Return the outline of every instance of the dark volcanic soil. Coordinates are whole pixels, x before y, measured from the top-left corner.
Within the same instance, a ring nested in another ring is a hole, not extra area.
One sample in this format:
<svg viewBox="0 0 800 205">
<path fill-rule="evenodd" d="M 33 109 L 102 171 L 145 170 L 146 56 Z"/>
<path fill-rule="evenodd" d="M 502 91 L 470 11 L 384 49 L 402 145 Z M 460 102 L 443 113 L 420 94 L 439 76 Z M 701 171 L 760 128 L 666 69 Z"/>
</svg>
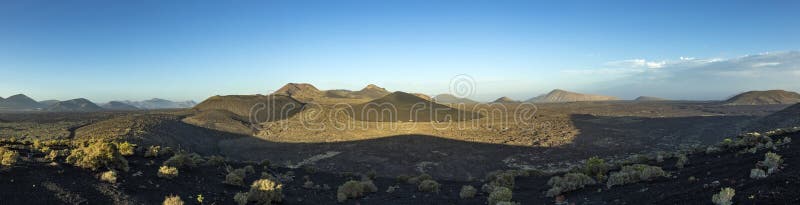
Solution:
<svg viewBox="0 0 800 205">
<path fill-rule="evenodd" d="M 156 177 L 157 168 L 166 157 L 153 159 L 136 156 L 128 157 L 131 167 L 131 172 L 121 172 L 115 185 L 99 181 L 96 176 L 97 172 L 79 169 L 67 164 L 53 165 L 41 159 L 41 154 L 33 154 L 31 158 L 25 158 L 12 168 L 0 171 L 0 204 L 160 204 L 166 195 L 177 194 L 188 204 L 197 204 L 195 197 L 201 193 L 205 204 L 233 204 L 233 194 L 248 188 L 221 184 L 225 176 L 224 166 L 205 166 L 181 169 L 178 177 L 170 180 Z M 711 154 L 700 153 L 689 156 L 690 165 L 682 169 L 674 168 L 674 159 L 655 164 L 664 167 L 673 177 L 627 185 L 618 186 L 608 189 L 603 185 L 597 185 L 567 194 L 568 201 L 577 204 L 711 204 L 711 196 L 722 187 L 731 187 L 737 190 L 733 201 L 739 204 L 800 204 L 800 170 L 796 166 L 800 161 L 800 150 L 796 149 L 798 139 L 774 152 L 783 156 L 784 168 L 779 172 L 760 180 L 749 179 L 750 169 L 754 168 L 757 161 L 763 160 L 765 151 L 754 154 L 738 154 L 734 151 Z M 248 184 L 257 178 L 262 171 L 282 175 L 289 171 L 294 172 L 294 181 L 285 183 L 283 204 L 336 204 L 336 187 L 349 179 L 358 179 L 357 174 L 316 172 L 311 169 L 264 168 L 253 163 L 228 162 L 235 169 L 252 163 L 256 169 L 256 174 L 248 175 L 245 180 Z M 458 193 L 462 185 L 481 186 L 481 182 L 452 181 L 436 180 L 443 184 L 439 193 L 418 192 L 414 185 L 398 182 L 393 178 L 378 177 L 375 181 L 379 191 L 360 199 L 351 199 L 342 204 L 485 204 L 487 194 L 482 193 L 472 199 L 459 199 Z M 552 204 L 554 199 L 543 196 L 548 187 L 546 183 L 550 176 L 517 177 L 513 200 L 525 204 Z M 328 185 L 331 189 L 303 189 L 304 175 L 318 185 Z M 397 184 L 400 188 L 397 192 L 387 193 L 386 188 Z M 22 156 L 27 157 L 29 153 L 20 149 Z M 698 181 L 690 182 L 688 177 L 696 177 Z M 800 134 L 790 134 L 795 140 Z M 718 181 L 720 186 L 713 186 L 713 181 Z M 140 170 L 142 175 L 134 176 Z"/>
</svg>

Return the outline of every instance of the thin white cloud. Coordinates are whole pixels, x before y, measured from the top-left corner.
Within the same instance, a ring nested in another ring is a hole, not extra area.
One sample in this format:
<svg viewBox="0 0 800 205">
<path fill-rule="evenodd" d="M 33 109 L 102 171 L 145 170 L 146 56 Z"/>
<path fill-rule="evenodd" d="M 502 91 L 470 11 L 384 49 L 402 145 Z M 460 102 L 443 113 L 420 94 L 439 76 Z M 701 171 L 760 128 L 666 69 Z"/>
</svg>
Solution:
<svg viewBox="0 0 800 205">
<path fill-rule="evenodd" d="M 597 90 L 608 93 L 624 96 L 652 95 L 685 99 L 715 99 L 722 98 L 747 90 L 771 89 L 800 90 L 800 84 L 797 79 L 800 74 L 800 51 L 786 51 L 784 52 L 769 52 L 726 59 L 716 58 L 701 58 L 682 57 L 676 60 L 659 62 L 640 59 L 617 61 L 607 63 L 604 68 L 591 70 L 613 70 L 617 72 L 566 72 L 573 74 L 584 74 L 597 75 L 606 74 L 616 76 L 612 79 L 599 84 L 607 84 L 607 88 Z"/>
</svg>

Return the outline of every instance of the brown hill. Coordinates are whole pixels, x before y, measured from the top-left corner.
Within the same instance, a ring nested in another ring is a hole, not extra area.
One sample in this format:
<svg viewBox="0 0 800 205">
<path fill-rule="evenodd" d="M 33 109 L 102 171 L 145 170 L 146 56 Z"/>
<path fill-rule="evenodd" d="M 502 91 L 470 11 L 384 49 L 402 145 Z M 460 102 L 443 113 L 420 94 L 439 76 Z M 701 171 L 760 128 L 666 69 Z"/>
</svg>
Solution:
<svg viewBox="0 0 800 205">
<path fill-rule="evenodd" d="M 383 88 L 373 84 L 370 84 L 361 90 L 351 93 L 355 96 L 365 98 L 375 99 L 383 97 L 389 94 L 390 94 L 390 92 Z"/>
<path fill-rule="evenodd" d="M 213 96 L 198 104 L 193 108 L 201 112 L 213 110 L 221 110 L 229 112 L 241 119 L 252 119 L 261 122 L 275 121 L 287 118 L 301 111 L 304 104 L 289 96 L 281 95 L 230 95 L 228 96 Z"/>
<path fill-rule="evenodd" d="M 430 101 L 432 101 L 432 98 L 429 96 L 425 94 L 419 93 L 411 93 L 414 95 L 423 99 Z"/>
<path fill-rule="evenodd" d="M 461 103 L 466 104 L 476 104 L 479 102 L 466 98 L 459 98 L 453 95 L 449 94 L 440 94 L 433 97 L 433 101 L 438 103 L 449 104 L 457 104 Z"/>
<path fill-rule="evenodd" d="M 780 104 L 789 104 L 800 103 L 800 94 L 793 92 L 786 91 L 782 90 L 769 90 L 767 91 L 751 91 L 740 94 L 733 97 L 725 101 L 725 104 L 730 105 L 757 105 Z"/>
<path fill-rule="evenodd" d="M 296 99 L 305 101 L 310 100 L 324 96 L 324 93 L 311 84 L 305 83 L 288 83 L 272 94 L 284 95 L 289 96 Z"/>
<path fill-rule="evenodd" d="M 182 121 L 189 124 L 216 130 L 239 134 L 252 135 L 252 130 L 250 126 L 250 122 L 248 118 L 244 118 L 229 111 L 225 110 L 207 110 L 185 118 Z"/>
<path fill-rule="evenodd" d="M 557 89 L 555 89 L 547 94 L 536 97 L 528 100 L 527 102 L 547 103 L 556 102 L 568 102 L 591 101 L 605 101 L 620 100 L 619 98 L 611 96 L 607 96 L 590 94 L 586 94 L 578 93 Z"/>
<path fill-rule="evenodd" d="M 441 122 L 452 121 L 462 121 L 483 117 L 479 114 L 460 110 L 426 100 L 412 94 L 401 92 L 395 92 L 380 98 L 366 103 L 355 105 L 351 117 L 356 120 L 378 122 L 407 122 L 411 121 L 418 122 L 424 122 L 437 121 Z"/>
<path fill-rule="evenodd" d="M 514 100 L 508 97 L 504 97 L 506 96 L 499 98 L 492 102 L 495 103 L 519 103 L 519 101 Z"/>
<path fill-rule="evenodd" d="M 88 112 L 104 110 L 101 107 L 84 98 L 75 99 L 59 102 L 54 104 L 46 108 L 47 111 L 62 112 Z"/>
</svg>

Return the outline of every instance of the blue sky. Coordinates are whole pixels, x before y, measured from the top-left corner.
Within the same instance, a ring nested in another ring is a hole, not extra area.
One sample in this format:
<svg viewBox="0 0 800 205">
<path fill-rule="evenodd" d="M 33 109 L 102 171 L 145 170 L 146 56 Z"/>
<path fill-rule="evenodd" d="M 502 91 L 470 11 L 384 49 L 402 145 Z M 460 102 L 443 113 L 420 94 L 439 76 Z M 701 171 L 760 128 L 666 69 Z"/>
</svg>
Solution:
<svg viewBox="0 0 800 205">
<path fill-rule="evenodd" d="M 793 1 L 538 1 L 226 1 L 64 1 L 4 0 L 0 5 L 0 97 L 24 93 L 38 100 L 84 97 L 97 102 L 113 100 L 138 100 L 156 97 L 177 100 L 202 100 L 211 95 L 268 93 L 289 82 L 309 82 L 322 89 L 359 89 L 371 83 L 393 90 L 438 94 L 448 92 L 450 79 L 464 73 L 475 79 L 475 99 L 488 100 L 502 96 L 525 99 L 559 88 L 631 98 L 641 95 L 654 95 L 678 99 L 720 99 L 750 89 L 785 89 L 799 91 L 800 65 L 796 51 L 800 48 L 800 2 Z"/>
</svg>

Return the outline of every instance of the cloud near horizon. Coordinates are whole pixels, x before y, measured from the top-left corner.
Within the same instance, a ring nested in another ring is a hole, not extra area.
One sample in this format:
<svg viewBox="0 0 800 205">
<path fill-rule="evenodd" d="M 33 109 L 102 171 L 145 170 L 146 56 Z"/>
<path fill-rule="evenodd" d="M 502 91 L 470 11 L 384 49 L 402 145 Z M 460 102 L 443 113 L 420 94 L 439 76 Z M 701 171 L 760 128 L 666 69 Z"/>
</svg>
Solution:
<svg viewBox="0 0 800 205">
<path fill-rule="evenodd" d="M 780 89 L 794 91 L 800 91 L 800 51 L 781 51 L 742 56 L 728 59 L 716 58 L 709 58 L 705 59 L 686 57 L 670 61 L 649 61 L 642 59 L 625 60 L 606 63 L 604 67 L 597 69 L 564 71 L 571 75 L 588 75 L 602 77 L 610 80 L 599 82 L 594 91 L 605 94 L 615 95 L 625 98 L 632 98 L 642 95 L 665 97 L 675 99 L 706 100 L 716 100 L 723 99 L 742 92 L 753 90 L 759 90 Z"/>
</svg>

